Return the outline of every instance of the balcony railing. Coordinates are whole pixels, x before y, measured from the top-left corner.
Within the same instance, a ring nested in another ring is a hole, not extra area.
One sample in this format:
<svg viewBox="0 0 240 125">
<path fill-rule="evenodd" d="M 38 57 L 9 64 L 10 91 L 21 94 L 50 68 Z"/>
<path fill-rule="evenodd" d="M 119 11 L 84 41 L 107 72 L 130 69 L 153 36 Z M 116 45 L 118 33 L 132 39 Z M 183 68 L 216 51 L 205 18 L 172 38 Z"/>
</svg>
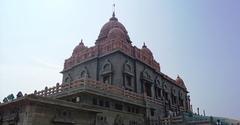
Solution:
<svg viewBox="0 0 240 125">
<path fill-rule="evenodd" d="M 146 101 L 160 105 L 163 104 L 163 101 L 159 99 L 156 99 L 152 97 L 147 96 L 143 94 L 141 94 L 134 92 L 126 90 L 115 85 L 106 84 L 99 81 L 97 81 L 89 79 L 80 79 L 67 84 L 61 84 L 57 83 L 56 86 L 48 88 L 49 87 L 45 87 L 45 89 L 40 91 L 36 91 L 36 89 L 33 94 L 40 96 L 47 97 L 52 97 L 60 95 L 62 93 L 80 89 L 84 90 L 91 89 L 89 90 L 94 90 L 105 93 L 110 94 L 115 96 L 120 97 L 126 98 L 135 101 L 142 101 L 140 102 Z"/>
</svg>

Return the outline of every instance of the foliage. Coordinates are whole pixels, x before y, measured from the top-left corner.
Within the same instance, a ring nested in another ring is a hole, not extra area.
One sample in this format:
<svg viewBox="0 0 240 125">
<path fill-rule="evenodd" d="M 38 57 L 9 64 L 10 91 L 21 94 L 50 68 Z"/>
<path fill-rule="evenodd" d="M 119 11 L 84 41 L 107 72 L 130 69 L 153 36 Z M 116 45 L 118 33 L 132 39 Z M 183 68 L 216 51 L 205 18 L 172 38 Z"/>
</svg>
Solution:
<svg viewBox="0 0 240 125">
<path fill-rule="evenodd" d="M 8 101 L 11 101 L 15 98 L 13 94 L 11 94 L 7 96 Z"/>
</svg>

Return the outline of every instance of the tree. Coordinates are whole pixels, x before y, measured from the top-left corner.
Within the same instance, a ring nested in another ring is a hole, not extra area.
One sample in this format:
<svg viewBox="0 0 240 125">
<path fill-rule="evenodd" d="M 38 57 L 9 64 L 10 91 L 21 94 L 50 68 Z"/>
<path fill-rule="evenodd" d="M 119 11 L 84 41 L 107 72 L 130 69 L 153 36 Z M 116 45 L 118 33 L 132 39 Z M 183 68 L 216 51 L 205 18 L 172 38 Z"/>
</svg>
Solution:
<svg viewBox="0 0 240 125">
<path fill-rule="evenodd" d="M 13 94 L 11 94 L 7 96 L 8 101 L 11 101 L 15 98 Z"/>
<path fill-rule="evenodd" d="M 8 99 L 5 97 L 3 100 L 4 103 L 8 102 Z"/>
</svg>

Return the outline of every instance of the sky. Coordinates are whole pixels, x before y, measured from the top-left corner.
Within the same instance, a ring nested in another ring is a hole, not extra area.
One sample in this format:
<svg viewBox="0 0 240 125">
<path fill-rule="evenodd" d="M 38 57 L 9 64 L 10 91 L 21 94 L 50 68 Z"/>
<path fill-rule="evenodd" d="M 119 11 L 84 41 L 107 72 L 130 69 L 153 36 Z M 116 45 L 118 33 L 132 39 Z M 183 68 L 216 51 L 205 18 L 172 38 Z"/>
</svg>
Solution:
<svg viewBox="0 0 240 125">
<path fill-rule="evenodd" d="M 16 95 L 19 90 L 25 93 L 32 93 L 36 90 L 42 90 L 46 86 L 50 87 L 62 82 L 62 76 L 60 72 L 63 68 L 64 60 L 70 57 L 73 49 L 83 39 L 85 45 L 89 46 L 93 46 L 102 26 L 108 21 L 111 16 L 114 2 L 116 5 L 116 16 L 121 23 L 125 26 L 134 45 L 140 48 L 144 41 L 149 49 L 150 48 L 155 58 L 161 64 L 161 71 L 174 79 L 179 75 L 184 81 L 190 93 L 192 106 L 195 112 L 198 106 L 201 112 L 206 109 L 206 115 L 220 116 L 234 118 L 240 120 L 240 71 L 240 1 L 238 0 L 142 0 L 88 0 L 86 1 L 76 0 L 0 0 L 0 102 L 5 97 L 12 93 Z"/>
</svg>

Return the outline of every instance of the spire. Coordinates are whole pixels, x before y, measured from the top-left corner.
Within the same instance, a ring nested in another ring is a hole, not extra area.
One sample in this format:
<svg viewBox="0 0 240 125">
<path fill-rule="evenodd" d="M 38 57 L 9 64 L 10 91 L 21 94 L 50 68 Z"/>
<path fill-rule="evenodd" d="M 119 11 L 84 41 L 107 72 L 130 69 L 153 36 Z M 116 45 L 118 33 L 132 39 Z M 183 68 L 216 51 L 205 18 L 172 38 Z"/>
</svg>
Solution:
<svg viewBox="0 0 240 125">
<path fill-rule="evenodd" d="M 83 43 L 83 39 L 81 39 L 81 43 Z"/>
<path fill-rule="evenodd" d="M 80 46 L 84 46 L 83 39 L 81 39 L 81 42 L 79 44 Z"/>
<path fill-rule="evenodd" d="M 146 46 L 144 41 L 142 48 L 147 48 L 147 46 Z"/>
<path fill-rule="evenodd" d="M 113 5 L 113 13 L 111 18 L 109 19 L 113 21 L 118 21 L 118 20 L 115 16 L 115 2 Z"/>
<path fill-rule="evenodd" d="M 112 17 L 115 17 L 115 2 L 113 5 L 113 12 Z"/>
<path fill-rule="evenodd" d="M 115 12 L 113 12 L 112 17 L 115 18 Z"/>
</svg>

